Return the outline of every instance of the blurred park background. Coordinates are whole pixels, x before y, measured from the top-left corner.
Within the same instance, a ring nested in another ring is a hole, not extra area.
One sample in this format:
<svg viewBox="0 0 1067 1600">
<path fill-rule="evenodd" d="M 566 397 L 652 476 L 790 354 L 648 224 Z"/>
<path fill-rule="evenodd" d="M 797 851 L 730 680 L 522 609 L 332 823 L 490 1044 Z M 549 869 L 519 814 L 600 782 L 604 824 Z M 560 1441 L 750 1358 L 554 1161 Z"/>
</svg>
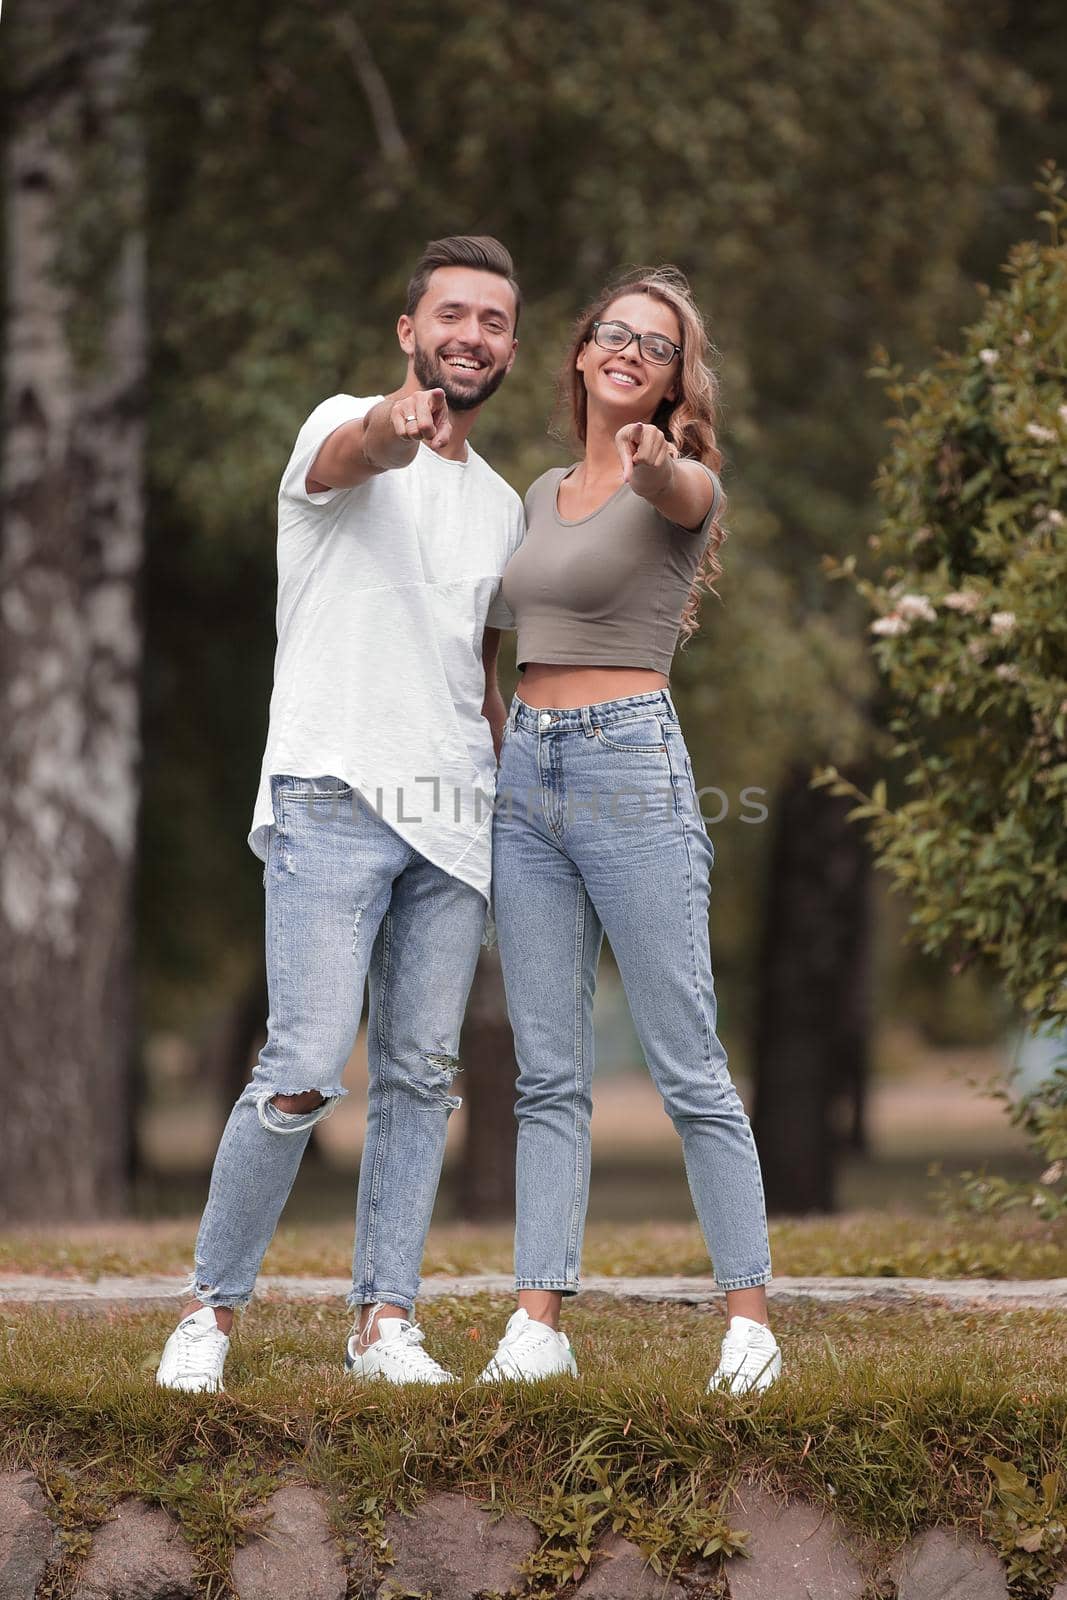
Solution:
<svg viewBox="0 0 1067 1600">
<path fill-rule="evenodd" d="M 555 375 L 576 313 L 616 268 L 670 260 L 688 272 L 718 352 L 729 529 L 720 599 L 704 598 L 701 632 L 676 658 L 672 681 L 716 848 L 711 931 L 721 1034 L 757 1128 L 774 1213 L 930 1208 L 930 1163 L 1035 1178 L 1041 1167 L 1001 1105 L 974 1090 L 1022 1063 L 1030 1086 L 1051 1070 L 1056 1045 L 1027 1038 L 1026 1024 L 1055 1010 L 1047 994 L 1028 1010 L 996 961 L 966 939 L 926 954 L 913 939 L 915 904 L 883 871 L 847 797 L 810 783 L 823 767 L 896 806 L 910 793 L 890 735 L 893 699 L 875 654 L 869 601 L 832 566 L 891 583 L 879 538 L 893 499 L 875 490 L 898 405 L 873 369 L 917 372 L 956 348 L 1005 281 L 1001 266 L 1018 240 L 1047 239 L 1036 180 L 1067 143 L 1067 13 L 1051 0 L 867 0 L 814 6 L 799 0 L 611 0 L 589 7 L 507 0 L 233 0 L 229 1 L 7 0 L 2 23 L 7 194 L 0 835 L 0 1074 L 5 1096 L 0 1218 L 12 1222 L 197 1215 L 221 1128 L 265 1033 L 261 869 L 246 846 L 274 665 L 276 485 L 302 419 L 326 395 L 387 391 L 403 377 L 394 331 L 411 265 L 427 238 L 489 231 L 513 250 L 525 296 L 516 369 L 477 424 L 475 446 L 521 493 L 544 467 L 573 457 L 551 425 Z M 597 1009 L 592 1221 L 689 1220 L 680 1148 L 648 1079 L 607 948 Z M 495 959 L 484 953 L 467 1025 L 439 1217 L 502 1218 L 510 1205 L 513 1058 Z M 345 1079 L 352 1093 L 315 1132 L 286 1216 L 334 1221 L 353 1209 L 367 1062 L 360 1036 Z M 1002 888 L 1016 907 L 1063 895 L 1047 878 Z M 502 690 L 514 689 L 514 635 L 504 635 Z"/>
</svg>

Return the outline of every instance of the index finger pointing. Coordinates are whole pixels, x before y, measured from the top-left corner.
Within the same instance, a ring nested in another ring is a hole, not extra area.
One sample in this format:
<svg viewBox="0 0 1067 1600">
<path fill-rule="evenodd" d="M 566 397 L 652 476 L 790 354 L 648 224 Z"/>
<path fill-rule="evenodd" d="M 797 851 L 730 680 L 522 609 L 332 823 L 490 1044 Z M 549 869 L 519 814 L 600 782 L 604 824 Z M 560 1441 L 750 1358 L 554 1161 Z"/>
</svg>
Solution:
<svg viewBox="0 0 1067 1600">
<path fill-rule="evenodd" d="M 419 437 L 425 440 L 431 439 L 437 431 L 437 425 L 434 413 L 435 409 L 429 394 L 424 392 L 417 394 L 414 398 L 413 408 L 416 414 Z"/>
</svg>

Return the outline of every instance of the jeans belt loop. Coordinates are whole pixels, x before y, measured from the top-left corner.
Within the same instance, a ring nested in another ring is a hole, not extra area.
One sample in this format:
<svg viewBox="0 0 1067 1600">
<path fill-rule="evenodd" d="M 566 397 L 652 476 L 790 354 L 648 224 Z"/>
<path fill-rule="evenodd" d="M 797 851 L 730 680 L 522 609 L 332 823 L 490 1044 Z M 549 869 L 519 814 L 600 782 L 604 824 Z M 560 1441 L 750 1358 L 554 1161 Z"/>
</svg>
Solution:
<svg viewBox="0 0 1067 1600">
<path fill-rule="evenodd" d="M 581 712 L 581 719 L 584 733 L 587 738 L 594 737 L 595 731 L 591 709 L 587 704 L 580 708 Z"/>
</svg>

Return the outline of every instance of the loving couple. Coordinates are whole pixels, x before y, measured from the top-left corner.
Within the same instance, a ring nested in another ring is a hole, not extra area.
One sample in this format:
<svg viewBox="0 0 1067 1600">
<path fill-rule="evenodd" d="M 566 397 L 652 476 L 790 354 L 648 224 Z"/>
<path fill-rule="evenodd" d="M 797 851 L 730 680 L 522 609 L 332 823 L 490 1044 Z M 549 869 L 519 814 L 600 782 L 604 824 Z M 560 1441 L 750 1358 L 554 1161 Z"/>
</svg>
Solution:
<svg viewBox="0 0 1067 1600">
<path fill-rule="evenodd" d="M 265 862 L 268 1039 L 220 1141 L 181 1319 L 165 1346 L 156 1381 L 179 1390 L 219 1390 L 234 1309 L 247 1303 L 315 1122 L 337 1107 L 369 980 L 367 1131 L 359 1175 L 347 1368 L 356 1380 L 447 1383 L 412 1316 L 451 1109 L 460 1029 L 481 945 L 496 929 L 519 1070 L 515 1311 L 481 1380 L 533 1380 L 578 1370 L 559 1320 L 563 1298 L 577 1293 L 588 1194 L 594 994 L 602 937 L 608 934 L 646 1061 L 683 1144 L 690 1190 L 730 1319 L 709 1388 L 764 1390 L 781 1372 L 780 1350 L 767 1324 L 768 1236 L 758 1155 L 717 1034 L 708 920 L 712 852 L 668 679 L 678 635 L 693 633 L 699 584 L 721 571 L 716 394 L 704 325 L 683 277 L 672 268 L 631 274 L 606 288 L 578 324 L 563 380 L 582 459 L 536 480 L 524 504 L 469 446 L 471 426 L 514 363 L 520 298 L 510 253 L 490 237 L 455 237 L 430 243 L 416 267 L 396 330 L 408 367 L 402 387 L 383 397 L 333 396 L 302 426 L 279 488 L 277 654 L 268 736 L 249 844 Z M 500 629 L 517 627 L 521 689 L 506 708 L 495 679 Z"/>
</svg>

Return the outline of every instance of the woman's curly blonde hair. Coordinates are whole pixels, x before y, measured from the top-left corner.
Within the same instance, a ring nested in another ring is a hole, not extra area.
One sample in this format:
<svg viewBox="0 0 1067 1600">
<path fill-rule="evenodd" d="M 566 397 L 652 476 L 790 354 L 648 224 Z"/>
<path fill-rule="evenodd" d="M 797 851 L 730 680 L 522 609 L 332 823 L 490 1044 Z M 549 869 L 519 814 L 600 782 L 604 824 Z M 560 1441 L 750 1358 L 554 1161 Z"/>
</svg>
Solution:
<svg viewBox="0 0 1067 1600">
<path fill-rule="evenodd" d="M 716 440 L 715 426 L 719 399 L 719 382 L 711 366 L 712 349 L 703 318 L 684 274 L 672 265 L 651 268 L 637 268 L 611 281 L 580 316 L 558 383 L 558 410 L 569 412 L 573 432 L 584 447 L 587 429 L 587 397 L 583 374 L 576 368 L 577 355 L 592 337 L 594 322 L 601 319 L 614 301 L 628 294 L 645 293 L 672 309 L 679 320 L 683 350 L 678 399 L 664 400 L 651 420 L 676 446 L 680 455 L 703 463 L 719 476 L 723 457 Z M 723 494 L 680 621 L 680 640 L 682 647 L 697 630 L 701 591 L 716 593 L 714 582 L 724 571 L 717 554 L 728 535 L 721 521 L 727 501 Z"/>
</svg>

